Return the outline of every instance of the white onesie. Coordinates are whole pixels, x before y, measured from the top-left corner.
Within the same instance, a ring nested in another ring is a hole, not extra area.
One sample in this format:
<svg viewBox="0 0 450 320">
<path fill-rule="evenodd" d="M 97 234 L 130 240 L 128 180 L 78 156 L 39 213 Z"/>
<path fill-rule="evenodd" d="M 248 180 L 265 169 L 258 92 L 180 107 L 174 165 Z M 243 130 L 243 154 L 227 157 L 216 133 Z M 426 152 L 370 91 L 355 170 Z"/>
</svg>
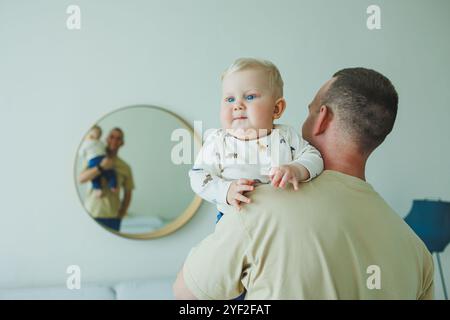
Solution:
<svg viewBox="0 0 450 320">
<path fill-rule="evenodd" d="M 192 189 L 202 198 L 217 205 L 217 209 L 221 212 L 226 212 L 230 207 L 226 199 L 228 190 L 232 181 L 242 178 L 255 180 L 256 179 L 263 183 L 269 183 L 269 168 L 288 164 L 294 162 L 302 165 L 310 172 L 310 179 L 314 178 L 323 171 L 323 161 L 319 151 L 302 138 L 292 127 L 285 125 L 275 125 L 270 135 L 252 140 L 241 140 L 236 138 L 222 129 L 214 130 L 206 139 L 198 155 L 193 168 L 189 172 Z"/>
<path fill-rule="evenodd" d="M 106 154 L 106 145 L 102 142 L 99 140 L 86 140 L 82 142 L 82 143 L 79 150 L 79 155 L 84 159 L 88 161 L 100 156 L 105 156 Z"/>
</svg>

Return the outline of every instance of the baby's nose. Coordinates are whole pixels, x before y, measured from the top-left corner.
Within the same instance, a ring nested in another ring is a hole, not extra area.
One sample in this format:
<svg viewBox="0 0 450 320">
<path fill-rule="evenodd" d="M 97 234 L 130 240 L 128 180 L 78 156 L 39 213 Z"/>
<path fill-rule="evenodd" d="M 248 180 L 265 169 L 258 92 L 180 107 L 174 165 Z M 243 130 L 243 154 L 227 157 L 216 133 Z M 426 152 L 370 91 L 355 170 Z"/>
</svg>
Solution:
<svg viewBox="0 0 450 320">
<path fill-rule="evenodd" d="M 237 101 L 236 102 L 233 108 L 234 111 L 240 110 L 244 110 L 245 108 L 245 107 L 241 101 L 239 100 Z"/>
</svg>

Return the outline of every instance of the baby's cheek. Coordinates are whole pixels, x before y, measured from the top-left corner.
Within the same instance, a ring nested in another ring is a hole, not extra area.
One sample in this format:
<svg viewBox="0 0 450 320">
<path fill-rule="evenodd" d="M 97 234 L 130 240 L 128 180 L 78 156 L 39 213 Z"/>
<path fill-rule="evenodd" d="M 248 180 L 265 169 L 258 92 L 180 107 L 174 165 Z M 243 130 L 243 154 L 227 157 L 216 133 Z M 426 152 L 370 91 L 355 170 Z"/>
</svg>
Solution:
<svg viewBox="0 0 450 320">
<path fill-rule="evenodd" d="M 228 110 L 224 108 L 222 108 L 220 113 L 221 123 L 222 127 L 225 128 L 231 128 L 232 116 L 231 112 Z"/>
<path fill-rule="evenodd" d="M 271 128 L 272 122 L 273 124 L 273 119 L 272 117 L 273 113 L 263 108 L 258 109 L 260 110 L 255 110 L 254 115 L 255 123 L 260 129 L 265 128 Z"/>
</svg>

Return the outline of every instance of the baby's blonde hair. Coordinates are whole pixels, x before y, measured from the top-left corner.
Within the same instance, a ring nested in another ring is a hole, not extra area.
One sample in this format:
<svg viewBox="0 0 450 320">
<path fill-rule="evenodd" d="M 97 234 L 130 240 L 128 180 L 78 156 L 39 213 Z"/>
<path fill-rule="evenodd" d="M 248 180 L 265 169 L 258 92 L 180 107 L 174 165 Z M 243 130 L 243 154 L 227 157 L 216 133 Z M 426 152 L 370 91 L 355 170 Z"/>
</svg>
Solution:
<svg viewBox="0 0 450 320">
<path fill-rule="evenodd" d="M 96 125 L 95 125 L 93 126 L 92 126 L 87 135 L 87 138 L 94 139 L 100 139 L 100 138 L 102 134 L 102 130 L 100 126 Z"/>
<path fill-rule="evenodd" d="M 228 69 L 224 71 L 221 77 L 222 82 L 227 75 L 236 72 L 251 69 L 256 69 L 261 70 L 267 74 L 269 82 L 270 87 L 273 92 L 276 99 L 283 97 L 283 86 L 284 84 L 280 73 L 277 67 L 270 61 L 252 58 L 239 58 L 233 62 L 233 63 Z"/>
</svg>

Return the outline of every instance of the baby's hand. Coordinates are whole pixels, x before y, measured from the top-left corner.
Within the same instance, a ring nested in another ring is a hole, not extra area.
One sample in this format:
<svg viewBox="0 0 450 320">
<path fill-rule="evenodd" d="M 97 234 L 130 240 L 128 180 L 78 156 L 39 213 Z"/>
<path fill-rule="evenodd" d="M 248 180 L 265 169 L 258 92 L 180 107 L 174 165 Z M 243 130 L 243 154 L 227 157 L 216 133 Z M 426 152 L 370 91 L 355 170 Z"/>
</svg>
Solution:
<svg viewBox="0 0 450 320">
<path fill-rule="evenodd" d="M 229 188 L 227 195 L 227 203 L 234 206 L 238 210 L 242 209 L 240 203 L 250 203 L 251 200 L 242 194 L 247 191 L 254 191 L 254 185 L 253 187 L 254 181 L 252 180 L 244 179 L 240 179 L 232 182 Z"/>
<path fill-rule="evenodd" d="M 114 161 L 110 157 L 106 157 L 100 162 L 100 166 L 105 170 L 109 170 L 113 168 L 114 168 Z"/>
<path fill-rule="evenodd" d="M 283 166 L 271 168 L 269 175 L 271 180 L 272 186 L 281 188 L 285 187 L 287 183 L 292 183 L 294 190 L 298 190 L 298 184 L 299 178 L 301 174 L 298 168 L 293 165 L 283 165 Z"/>
</svg>

